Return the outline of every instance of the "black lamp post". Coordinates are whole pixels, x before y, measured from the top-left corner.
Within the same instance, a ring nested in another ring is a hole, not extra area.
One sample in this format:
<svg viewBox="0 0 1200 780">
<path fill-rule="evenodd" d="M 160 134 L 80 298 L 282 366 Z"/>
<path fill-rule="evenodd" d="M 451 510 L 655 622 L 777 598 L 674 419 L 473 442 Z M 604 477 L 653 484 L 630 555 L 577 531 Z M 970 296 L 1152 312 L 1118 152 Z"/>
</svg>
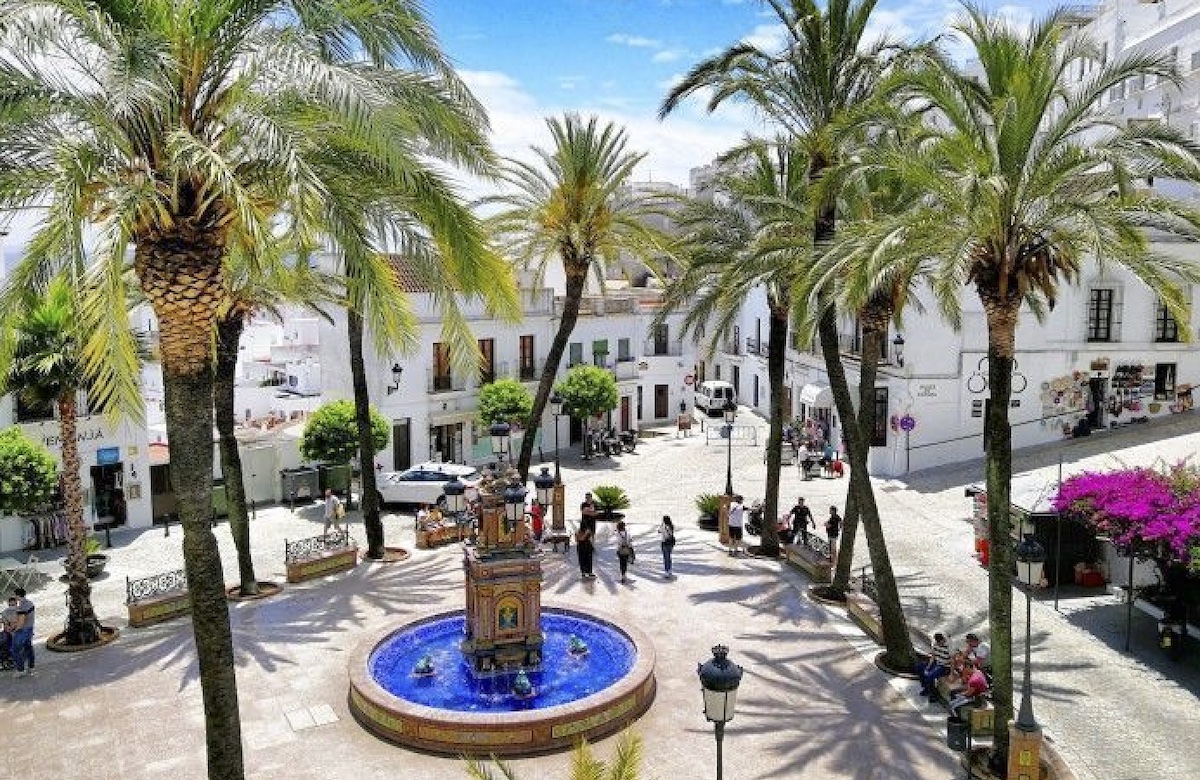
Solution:
<svg viewBox="0 0 1200 780">
<path fill-rule="evenodd" d="M 733 495 L 732 476 L 732 428 L 737 415 L 737 403 L 732 399 L 728 399 L 723 408 L 724 421 L 726 425 L 727 443 L 727 476 L 725 490 L 725 495 Z"/>
<path fill-rule="evenodd" d="M 553 492 L 556 482 L 555 478 L 549 472 L 549 467 L 542 465 L 540 473 L 535 476 L 533 480 L 536 492 L 538 503 L 545 507 L 550 506 L 552 501 Z"/>
<path fill-rule="evenodd" d="M 698 665 L 697 672 L 701 682 L 706 719 L 714 724 L 717 752 L 717 780 L 723 780 L 723 760 L 722 747 L 725 724 L 734 718 L 737 691 L 743 674 L 742 668 L 727 659 L 728 648 L 720 644 L 712 648 L 713 658 L 706 662 Z"/>
<path fill-rule="evenodd" d="M 519 478 L 514 475 L 511 482 L 505 489 L 503 493 L 504 506 L 506 523 L 510 532 L 524 517 L 526 489 L 518 480 Z"/>
<path fill-rule="evenodd" d="M 897 334 L 892 341 L 894 361 L 897 367 L 904 367 L 904 355 L 905 339 L 901 334 Z"/>
<path fill-rule="evenodd" d="M 1040 584 L 1046 555 L 1043 546 L 1038 542 L 1033 533 L 1026 533 L 1023 540 L 1016 548 L 1018 577 L 1025 586 L 1026 602 L 1026 629 L 1024 674 L 1022 686 L 1022 700 L 1015 725 L 1017 729 L 1027 732 L 1034 732 L 1040 729 L 1034 717 L 1032 708 L 1031 663 L 1031 598 L 1032 588 Z"/>
<path fill-rule="evenodd" d="M 492 452 L 499 460 L 509 460 L 511 437 L 511 427 L 508 423 L 502 422 L 496 422 L 491 425 L 489 430 Z"/>
<path fill-rule="evenodd" d="M 555 450 L 554 463 L 555 471 L 554 476 L 555 484 L 561 484 L 561 478 L 559 452 L 559 419 L 563 411 L 564 401 L 559 393 L 554 392 L 549 399 L 550 410 L 554 419 L 555 437 Z"/>
</svg>

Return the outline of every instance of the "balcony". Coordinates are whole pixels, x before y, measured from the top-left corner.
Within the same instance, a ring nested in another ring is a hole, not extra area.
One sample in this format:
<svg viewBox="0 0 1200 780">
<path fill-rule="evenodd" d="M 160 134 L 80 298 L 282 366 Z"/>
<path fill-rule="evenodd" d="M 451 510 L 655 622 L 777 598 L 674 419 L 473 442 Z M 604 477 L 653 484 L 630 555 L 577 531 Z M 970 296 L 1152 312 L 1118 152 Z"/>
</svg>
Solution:
<svg viewBox="0 0 1200 780">
<path fill-rule="evenodd" d="M 658 341 L 651 339 L 645 341 L 643 345 L 643 355 L 647 357 L 664 356 L 678 357 L 683 355 L 683 344 L 681 340 L 669 341 Z"/>
<path fill-rule="evenodd" d="M 746 354 L 767 357 L 768 353 L 768 346 L 767 342 L 758 339 L 746 338 Z"/>
<path fill-rule="evenodd" d="M 452 373 L 446 374 L 427 371 L 427 392 L 432 394 L 461 391 L 466 390 L 467 385 L 466 377 L 456 375 Z"/>
</svg>

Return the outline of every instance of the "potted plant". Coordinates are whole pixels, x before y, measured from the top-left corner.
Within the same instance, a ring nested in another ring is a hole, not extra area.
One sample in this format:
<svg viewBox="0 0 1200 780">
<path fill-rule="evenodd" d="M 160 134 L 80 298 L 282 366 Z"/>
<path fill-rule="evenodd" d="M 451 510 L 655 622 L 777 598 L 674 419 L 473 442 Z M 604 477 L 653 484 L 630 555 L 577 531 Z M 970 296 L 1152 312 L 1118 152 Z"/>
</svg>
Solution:
<svg viewBox="0 0 1200 780">
<path fill-rule="evenodd" d="M 87 578 L 92 579 L 97 577 L 103 572 L 108 561 L 108 556 L 100 552 L 101 548 L 100 541 L 94 536 L 88 536 L 85 542 L 86 570 Z"/>
<path fill-rule="evenodd" d="M 618 511 L 630 507 L 630 501 L 627 494 L 622 488 L 612 485 L 603 485 L 593 488 L 592 492 L 600 515 L 599 519 L 607 521 L 614 521 L 624 519 L 624 514 Z"/>
<path fill-rule="evenodd" d="M 711 530 L 717 530 L 719 519 L 721 497 L 717 494 L 707 493 L 702 493 L 695 498 L 695 505 L 699 513 L 698 524 L 702 529 Z"/>
</svg>

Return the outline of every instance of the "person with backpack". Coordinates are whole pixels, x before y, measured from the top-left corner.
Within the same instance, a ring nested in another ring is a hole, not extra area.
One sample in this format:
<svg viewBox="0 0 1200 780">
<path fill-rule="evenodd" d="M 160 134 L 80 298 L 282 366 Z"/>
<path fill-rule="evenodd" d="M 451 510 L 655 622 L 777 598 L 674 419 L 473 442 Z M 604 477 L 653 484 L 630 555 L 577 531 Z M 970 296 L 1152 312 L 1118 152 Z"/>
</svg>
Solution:
<svg viewBox="0 0 1200 780">
<path fill-rule="evenodd" d="M 672 554 L 676 541 L 673 523 L 669 515 L 663 515 L 662 522 L 658 530 L 660 535 L 660 546 L 662 553 L 664 570 L 667 577 L 673 577 L 672 568 Z"/>
</svg>

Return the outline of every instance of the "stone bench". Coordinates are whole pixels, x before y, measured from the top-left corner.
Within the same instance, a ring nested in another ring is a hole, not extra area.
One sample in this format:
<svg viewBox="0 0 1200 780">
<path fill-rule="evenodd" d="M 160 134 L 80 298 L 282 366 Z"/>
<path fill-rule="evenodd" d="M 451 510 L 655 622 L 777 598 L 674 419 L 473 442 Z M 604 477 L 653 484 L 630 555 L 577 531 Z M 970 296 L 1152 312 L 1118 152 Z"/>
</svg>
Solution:
<svg viewBox="0 0 1200 780">
<path fill-rule="evenodd" d="M 358 564 L 358 550 L 356 542 L 350 536 L 348 531 L 334 531 L 327 534 L 293 541 L 285 540 L 285 559 L 286 581 L 290 583 L 296 583 L 353 569 Z"/>
<path fill-rule="evenodd" d="M 128 612 L 129 625 L 135 628 L 151 625 L 189 613 L 192 607 L 185 571 L 181 569 L 132 580 L 127 577 L 127 595 L 126 604 Z"/>
<path fill-rule="evenodd" d="M 831 579 L 832 562 L 827 556 L 809 547 L 797 544 L 784 545 L 784 550 L 788 563 L 801 570 L 815 583 L 829 583 Z"/>
<path fill-rule="evenodd" d="M 878 644 L 883 644 L 883 634 L 879 609 L 876 603 L 866 595 L 860 592 L 847 592 L 846 597 L 846 605 L 849 616 Z"/>
</svg>

